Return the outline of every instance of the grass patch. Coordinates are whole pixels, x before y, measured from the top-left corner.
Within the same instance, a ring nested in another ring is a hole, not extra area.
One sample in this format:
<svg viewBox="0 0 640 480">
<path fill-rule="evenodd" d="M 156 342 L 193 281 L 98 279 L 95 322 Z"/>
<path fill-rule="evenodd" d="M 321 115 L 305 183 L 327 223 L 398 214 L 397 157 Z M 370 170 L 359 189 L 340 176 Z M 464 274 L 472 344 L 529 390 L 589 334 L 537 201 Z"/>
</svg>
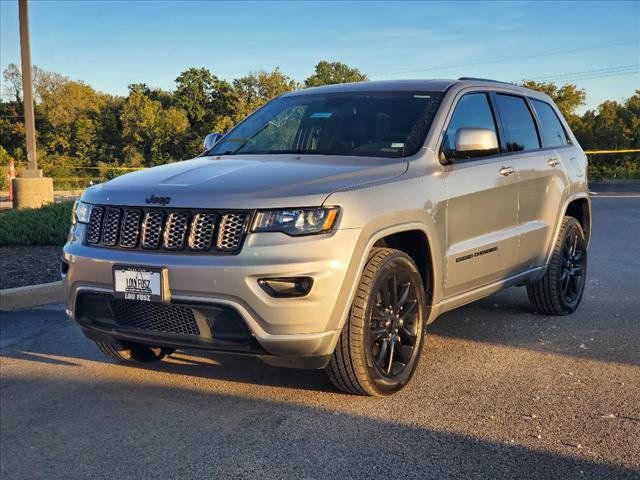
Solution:
<svg viewBox="0 0 640 480">
<path fill-rule="evenodd" d="M 74 201 L 50 204 L 37 209 L 12 210 L 0 214 L 0 246 L 31 245 L 49 245 L 62 246 L 66 242 L 71 224 L 71 212 Z"/>
</svg>

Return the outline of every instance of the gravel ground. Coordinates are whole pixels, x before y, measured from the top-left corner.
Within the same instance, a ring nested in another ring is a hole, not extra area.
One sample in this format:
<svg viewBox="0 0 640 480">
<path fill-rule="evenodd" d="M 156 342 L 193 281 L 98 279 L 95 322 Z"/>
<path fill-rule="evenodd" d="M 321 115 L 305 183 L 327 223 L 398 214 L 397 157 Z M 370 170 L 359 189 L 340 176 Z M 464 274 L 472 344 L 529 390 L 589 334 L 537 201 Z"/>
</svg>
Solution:
<svg viewBox="0 0 640 480">
<path fill-rule="evenodd" d="M 0 289 L 60 281 L 60 259 L 62 252 L 62 247 L 54 246 L 13 246 L 11 247 L 0 247 Z"/>
<path fill-rule="evenodd" d="M 366 398 L 336 393 L 323 372 L 276 369 L 250 357 L 178 351 L 162 363 L 136 368 L 121 366 L 104 357 L 58 306 L 3 314 L 0 324 L 0 479 L 186 478 L 191 479 L 308 479 L 341 478 L 358 479 L 635 479 L 640 479 L 640 298 L 638 288 L 640 221 L 640 198 L 598 198 L 594 200 L 594 239 L 590 248 L 588 282 L 582 304 L 575 314 L 564 317 L 547 317 L 533 313 L 523 288 L 512 288 L 444 315 L 430 326 L 425 347 L 415 378 L 402 392 L 388 398 Z"/>
</svg>

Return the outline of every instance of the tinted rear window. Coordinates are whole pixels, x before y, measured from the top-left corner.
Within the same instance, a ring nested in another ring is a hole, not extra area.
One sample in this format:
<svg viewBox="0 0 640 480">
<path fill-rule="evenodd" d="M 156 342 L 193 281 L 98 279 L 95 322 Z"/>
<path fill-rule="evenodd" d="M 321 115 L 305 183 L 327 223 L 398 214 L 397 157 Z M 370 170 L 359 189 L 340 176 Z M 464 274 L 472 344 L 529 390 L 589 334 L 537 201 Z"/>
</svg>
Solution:
<svg viewBox="0 0 640 480">
<path fill-rule="evenodd" d="M 540 148 L 539 140 L 533 118 L 525 101 L 524 98 L 512 95 L 498 94 L 495 96 L 500 115 L 505 128 L 507 137 L 506 150 L 510 152 L 534 150 Z"/>
<path fill-rule="evenodd" d="M 558 117 L 553 108 L 548 104 L 542 101 L 532 99 L 531 102 L 535 110 L 539 120 L 541 130 L 541 134 L 544 147 L 555 147 L 567 145 L 568 143 L 566 134 Z"/>
</svg>

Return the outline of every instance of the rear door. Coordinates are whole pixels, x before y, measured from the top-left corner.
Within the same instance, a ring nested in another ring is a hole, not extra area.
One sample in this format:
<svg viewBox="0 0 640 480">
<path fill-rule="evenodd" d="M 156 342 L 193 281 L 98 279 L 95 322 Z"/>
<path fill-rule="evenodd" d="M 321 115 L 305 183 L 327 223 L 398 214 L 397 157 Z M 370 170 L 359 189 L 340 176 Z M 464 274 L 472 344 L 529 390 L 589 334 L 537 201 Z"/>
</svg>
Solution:
<svg viewBox="0 0 640 480">
<path fill-rule="evenodd" d="M 452 158 L 450 165 L 443 167 L 443 178 L 447 190 L 446 241 L 444 292 L 445 297 L 450 297 L 499 280 L 511 274 L 516 259 L 518 242 L 517 205 L 518 173 L 502 157 L 499 152 L 487 156 L 472 158 Z M 453 151 L 456 132 L 459 128 L 481 128 L 494 130 L 499 137 L 496 120 L 489 98 L 489 94 L 485 92 L 469 92 L 459 98 L 448 121 L 441 150 Z"/>
<path fill-rule="evenodd" d="M 556 147 L 567 146 L 567 137 L 553 110 L 549 111 L 550 106 L 539 101 L 535 104 L 526 97 L 510 94 L 496 93 L 494 97 L 505 134 L 507 155 L 519 171 L 519 218 L 520 240 L 518 252 L 517 267 L 522 270 L 540 266 L 544 261 L 544 254 L 552 237 L 567 186 L 567 180 L 561 159 Z"/>
</svg>

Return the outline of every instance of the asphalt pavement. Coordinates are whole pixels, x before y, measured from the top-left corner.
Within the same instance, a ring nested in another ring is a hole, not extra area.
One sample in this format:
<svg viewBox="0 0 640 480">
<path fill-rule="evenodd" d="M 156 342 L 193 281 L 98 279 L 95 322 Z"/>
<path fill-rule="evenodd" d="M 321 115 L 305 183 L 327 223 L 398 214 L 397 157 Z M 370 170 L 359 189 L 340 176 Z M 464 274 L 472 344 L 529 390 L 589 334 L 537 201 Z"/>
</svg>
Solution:
<svg viewBox="0 0 640 480">
<path fill-rule="evenodd" d="M 588 282 L 581 308 L 570 317 L 546 317 L 533 313 L 523 288 L 513 288 L 442 316 L 430 326 L 425 351 L 413 382 L 397 395 L 381 399 L 351 396 L 336 392 L 322 371 L 297 371 L 269 367 L 252 358 L 179 352 L 160 364 L 142 368 L 122 367 L 105 358 L 64 315 L 60 306 L 0 315 L 0 475 L 3 479 L 148 478 L 288 478 L 398 478 L 583 479 L 640 478 L 640 198 L 594 198 L 594 237 L 589 252 Z"/>
</svg>

